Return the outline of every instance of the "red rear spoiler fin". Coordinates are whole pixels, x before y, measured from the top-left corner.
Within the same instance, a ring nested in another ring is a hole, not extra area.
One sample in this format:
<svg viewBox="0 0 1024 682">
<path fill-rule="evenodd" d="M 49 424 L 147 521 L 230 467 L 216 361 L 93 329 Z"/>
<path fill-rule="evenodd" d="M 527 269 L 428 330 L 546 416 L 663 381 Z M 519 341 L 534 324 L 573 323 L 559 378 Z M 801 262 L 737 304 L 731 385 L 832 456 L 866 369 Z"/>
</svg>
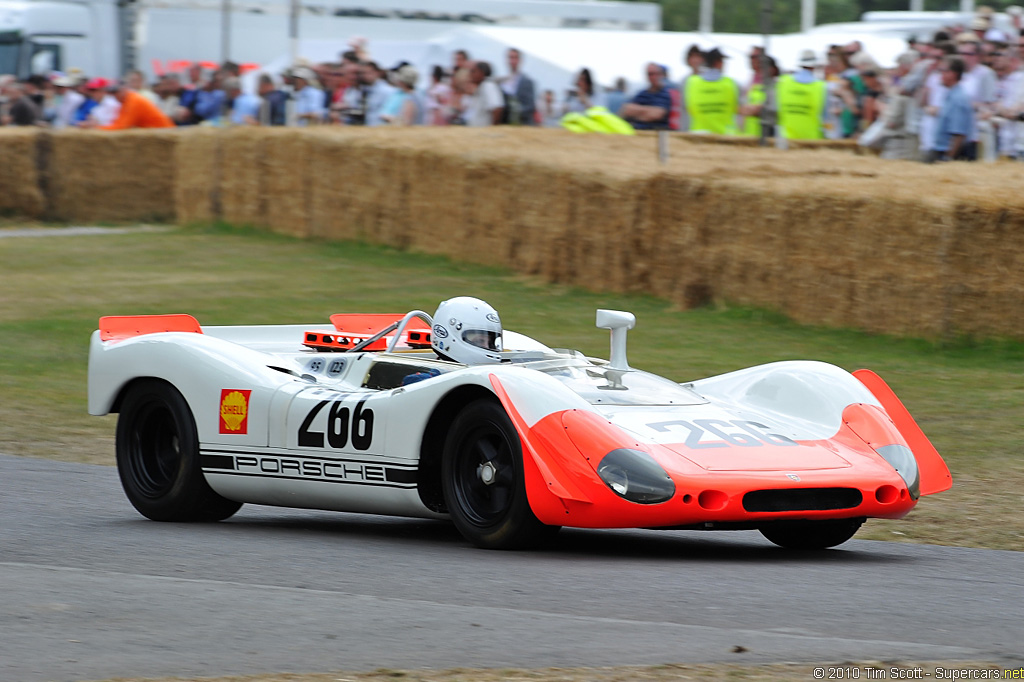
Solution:
<svg viewBox="0 0 1024 682">
<path fill-rule="evenodd" d="M 166 332 L 189 332 L 202 334 L 202 330 L 198 321 L 190 315 L 184 314 L 168 314 L 164 315 L 106 316 L 100 318 L 99 323 L 100 337 L 102 341 L 120 341 L 137 336 L 148 334 Z"/>
</svg>

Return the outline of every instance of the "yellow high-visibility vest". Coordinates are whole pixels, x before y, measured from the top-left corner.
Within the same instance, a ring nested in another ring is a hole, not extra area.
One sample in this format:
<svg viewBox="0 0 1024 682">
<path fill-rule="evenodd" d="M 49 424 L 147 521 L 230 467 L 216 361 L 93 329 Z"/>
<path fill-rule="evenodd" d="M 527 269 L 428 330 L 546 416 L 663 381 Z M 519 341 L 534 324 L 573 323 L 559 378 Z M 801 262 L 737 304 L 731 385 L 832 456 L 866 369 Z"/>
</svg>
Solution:
<svg viewBox="0 0 1024 682">
<path fill-rule="evenodd" d="M 592 132 L 608 134 L 636 135 L 634 128 L 625 120 L 609 112 L 606 107 L 596 106 L 587 109 L 585 113 L 570 112 L 564 115 L 560 122 L 563 127 L 573 132 Z"/>
<path fill-rule="evenodd" d="M 687 78 L 685 87 L 686 108 L 690 118 L 690 132 L 705 132 L 724 135 L 737 133 L 736 118 L 738 107 L 738 88 L 733 80 L 724 76 L 714 81 L 709 81 L 696 74 Z"/>
<path fill-rule="evenodd" d="M 800 83 L 790 75 L 783 75 L 777 82 L 778 115 L 779 127 L 787 139 L 799 140 L 810 139 L 823 139 L 822 118 L 826 103 L 827 87 L 825 82 L 816 80 L 810 83 Z"/>
</svg>

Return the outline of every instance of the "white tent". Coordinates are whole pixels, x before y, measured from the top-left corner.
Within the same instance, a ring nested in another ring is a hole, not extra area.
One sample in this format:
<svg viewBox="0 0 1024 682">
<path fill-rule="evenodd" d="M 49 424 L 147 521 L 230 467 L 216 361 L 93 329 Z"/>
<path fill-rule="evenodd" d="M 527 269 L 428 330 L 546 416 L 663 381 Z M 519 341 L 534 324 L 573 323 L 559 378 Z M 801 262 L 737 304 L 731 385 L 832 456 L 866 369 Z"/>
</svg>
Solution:
<svg viewBox="0 0 1024 682">
<path fill-rule="evenodd" d="M 403 60 L 413 64 L 420 72 L 422 87 L 434 65 L 450 66 L 452 53 L 458 49 L 465 49 L 472 58 L 489 61 L 498 77 L 507 73 L 506 56 L 508 48 L 516 47 L 524 54 L 522 70 L 536 80 L 538 93 L 548 88 L 559 94 L 574 86 L 574 74 L 582 67 L 590 68 L 596 82 L 607 88 L 619 77 L 626 78 L 631 91 L 644 86 L 645 63 L 654 62 L 668 66 L 671 80 L 677 82 L 685 75 L 684 52 L 694 43 L 705 49 L 718 46 L 727 56 L 726 73 L 743 85 L 752 78 L 747 57 L 752 46 L 763 44 L 762 36 L 751 34 L 703 34 L 699 33 L 473 26 L 438 23 L 412 40 L 406 31 L 398 41 L 392 37 L 404 21 L 361 21 L 361 36 L 367 38 L 371 57 L 386 69 Z M 897 55 L 906 49 L 906 36 L 913 32 L 913 28 L 872 27 L 865 23 L 862 31 L 840 30 L 831 32 L 826 25 L 807 33 L 769 36 L 769 51 L 784 71 L 795 69 L 799 53 L 805 49 L 813 49 L 822 61 L 829 45 L 847 43 L 857 38 L 882 67 L 893 66 Z M 340 53 L 348 48 L 347 36 L 334 40 L 300 40 L 298 55 L 311 62 L 337 61 Z M 277 75 L 288 65 L 288 55 L 282 55 L 263 66 L 262 70 Z"/>
<path fill-rule="evenodd" d="M 706 50 L 716 46 L 727 55 L 726 73 L 741 83 L 748 83 L 752 77 L 747 56 L 753 46 L 763 44 L 762 36 L 751 34 L 704 34 L 693 32 L 643 32 L 493 27 L 478 27 L 448 34 L 449 40 L 470 42 L 470 32 L 481 49 L 479 57 L 503 63 L 503 54 L 507 46 L 519 47 L 526 56 L 522 69 L 536 78 L 541 86 L 559 91 L 570 86 L 571 73 L 588 66 L 598 84 L 609 86 L 619 77 L 625 78 L 632 88 L 643 87 L 646 62 L 653 62 L 667 66 L 671 80 L 678 81 L 688 72 L 684 64 L 685 51 L 694 43 Z M 795 70 L 800 50 L 813 49 L 823 61 L 829 44 L 844 44 L 858 37 L 863 42 L 867 51 L 883 66 L 892 66 L 898 54 L 906 49 L 905 39 L 894 33 L 884 32 L 856 34 L 816 31 L 811 33 L 770 36 L 768 53 L 775 57 L 783 70 Z M 548 64 L 570 75 L 560 82 L 548 82 L 543 78 Z"/>
</svg>

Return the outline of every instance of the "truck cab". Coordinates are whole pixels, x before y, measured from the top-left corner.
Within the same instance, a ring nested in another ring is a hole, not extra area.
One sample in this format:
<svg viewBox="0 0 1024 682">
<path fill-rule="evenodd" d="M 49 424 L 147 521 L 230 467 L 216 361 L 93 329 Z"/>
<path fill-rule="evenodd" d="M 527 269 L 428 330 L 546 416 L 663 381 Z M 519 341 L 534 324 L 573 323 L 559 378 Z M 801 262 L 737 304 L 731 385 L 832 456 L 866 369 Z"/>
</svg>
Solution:
<svg viewBox="0 0 1024 682">
<path fill-rule="evenodd" d="M 115 2 L 108 0 L 91 0 L 87 2 L 72 0 L 0 0 L 0 74 L 12 74 L 19 77 L 77 68 L 89 75 L 116 75 L 122 72 L 122 46 L 120 26 L 120 10 Z"/>
</svg>

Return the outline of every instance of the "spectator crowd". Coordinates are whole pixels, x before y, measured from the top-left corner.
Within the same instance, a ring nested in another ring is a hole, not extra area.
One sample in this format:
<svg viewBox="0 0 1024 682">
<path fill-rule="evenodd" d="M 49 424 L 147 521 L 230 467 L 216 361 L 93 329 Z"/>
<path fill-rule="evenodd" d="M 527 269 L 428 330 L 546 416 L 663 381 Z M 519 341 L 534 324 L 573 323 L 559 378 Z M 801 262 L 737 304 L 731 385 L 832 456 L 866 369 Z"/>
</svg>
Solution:
<svg viewBox="0 0 1024 682">
<path fill-rule="evenodd" d="M 449 66 L 436 65 L 425 75 L 405 61 L 383 69 L 369 54 L 366 40 L 355 38 L 336 63 L 296 63 L 282 73 L 256 75 L 254 92 L 244 92 L 239 65 L 228 62 L 211 70 L 194 63 L 185 73 L 168 73 L 147 84 L 141 71 L 130 71 L 118 82 L 75 72 L 39 74 L 20 80 L 0 74 L 0 125 L 117 129 L 204 125 L 301 126 L 324 125 L 389 126 L 503 125 L 560 126 L 571 116 L 616 115 L 637 130 L 667 129 L 724 135 L 775 138 L 779 140 L 854 139 L 886 158 L 932 161 L 1024 158 L 1024 49 L 1020 7 L 1008 8 L 1012 31 L 994 28 L 992 10 L 982 6 L 967 26 L 949 26 L 924 40 L 911 39 L 892 67 L 883 68 L 859 41 L 829 46 L 824 54 L 803 50 L 793 71 L 782 72 L 777 61 L 757 47 L 750 49 L 747 82 L 738 82 L 725 73 L 726 54 L 721 49 L 692 46 L 681 55 L 687 74 L 674 82 L 666 65 L 647 63 L 644 88 L 628 94 L 623 78 L 603 89 L 590 69 L 580 69 L 565 94 L 538 90 L 519 49 L 508 49 L 499 75 L 488 61 L 474 59 L 464 50 L 455 51 Z"/>
</svg>

